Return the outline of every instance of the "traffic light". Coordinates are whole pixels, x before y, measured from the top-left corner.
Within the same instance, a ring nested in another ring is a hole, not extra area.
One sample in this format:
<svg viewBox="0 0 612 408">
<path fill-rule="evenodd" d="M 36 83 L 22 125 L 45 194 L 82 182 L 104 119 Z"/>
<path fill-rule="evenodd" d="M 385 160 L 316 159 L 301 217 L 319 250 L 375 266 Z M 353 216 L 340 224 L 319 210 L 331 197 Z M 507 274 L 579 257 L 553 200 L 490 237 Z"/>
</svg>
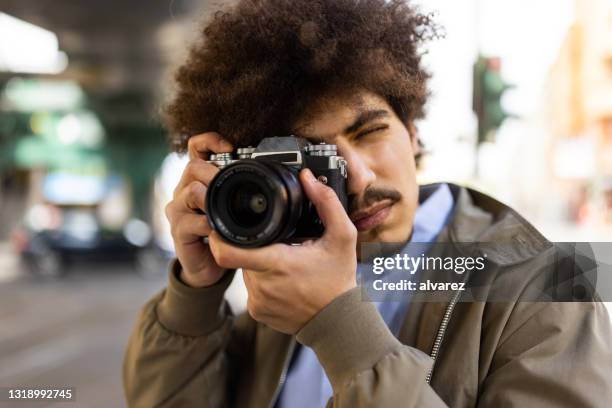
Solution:
<svg viewBox="0 0 612 408">
<path fill-rule="evenodd" d="M 501 102 L 502 96 L 506 91 L 514 86 L 505 82 L 501 76 L 501 60 L 496 57 L 487 57 L 479 56 L 474 65 L 473 70 L 473 110 L 477 116 L 478 124 L 478 144 L 487 141 L 493 141 L 495 131 L 499 128 L 505 119 L 512 116 L 503 109 Z"/>
</svg>

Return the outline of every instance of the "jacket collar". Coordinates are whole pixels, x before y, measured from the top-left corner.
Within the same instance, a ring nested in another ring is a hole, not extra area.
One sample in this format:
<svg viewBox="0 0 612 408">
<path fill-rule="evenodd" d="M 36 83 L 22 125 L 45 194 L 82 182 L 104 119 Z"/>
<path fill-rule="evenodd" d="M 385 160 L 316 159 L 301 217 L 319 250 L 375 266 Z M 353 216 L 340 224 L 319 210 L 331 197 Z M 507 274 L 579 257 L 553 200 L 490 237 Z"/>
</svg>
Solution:
<svg viewBox="0 0 612 408">
<path fill-rule="evenodd" d="M 448 183 L 454 198 L 455 205 L 447 223 L 436 239 L 436 243 L 446 243 L 445 247 L 450 251 L 453 244 L 468 243 L 477 243 L 478 250 L 485 252 L 489 261 L 502 266 L 508 266 L 529 260 L 552 245 L 520 215 L 509 207 L 486 195 L 471 189 Z M 450 291 L 437 293 L 435 299 L 426 297 L 411 302 L 398 337 L 402 343 L 415 347 L 428 354 L 431 352 L 438 331 L 449 303 L 455 292 Z M 438 184 L 420 186 L 420 200 L 424 199 L 438 188 Z M 430 277 L 425 272 L 420 278 L 424 280 Z M 435 250 L 446 251 L 438 245 Z M 464 277 L 464 281 L 470 278 L 467 272 Z"/>
<path fill-rule="evenodd" d="M 448 223 L 438 236 L 435 242 L 466 243 L 478 243 L 479 248 L 486 251 L 489 260 L 495 262 L 501 266 L 506 266 L 523 262 L 532 258 L 549 248 L 552 244 L 516 211 L 491 197 L 475 190 L 448 183 L 456 203 Z M 423 185 L 420 189 L 420 194 L 427 194 L 436 188 L 437 184 Z"/>
</svg>

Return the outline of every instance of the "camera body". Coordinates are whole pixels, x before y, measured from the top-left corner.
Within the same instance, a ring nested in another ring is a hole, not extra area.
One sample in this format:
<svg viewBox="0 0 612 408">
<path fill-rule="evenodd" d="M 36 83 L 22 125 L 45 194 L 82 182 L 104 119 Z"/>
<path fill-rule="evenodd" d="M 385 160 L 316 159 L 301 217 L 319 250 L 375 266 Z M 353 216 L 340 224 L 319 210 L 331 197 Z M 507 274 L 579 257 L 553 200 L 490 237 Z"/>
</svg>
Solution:
<svg viewBox="0 0 612 408">
<path fill-rule="evenodd" d="M 298 177 L 299 170 L 309 168 L 317 179 L 334 190 L 343 206 L 347 210 L 346 182 L 347 178 L 347 161 L 337 154 L 337 146 L 330 144 L 313 144 L 305 139 L 293 136 L 264 138 L 257 147 L 238 148 L 234 153 L 211 154 L 208 161 L 221 169 L 208 186 L 205 205 L 206 211 L 210 225 L 227 241 L 240 247 L 259 247 L 278 242 L 294 243 L 319 237 L 323 234 L 324 228 L 315 208 L 302 190 Z"/>
</svg>

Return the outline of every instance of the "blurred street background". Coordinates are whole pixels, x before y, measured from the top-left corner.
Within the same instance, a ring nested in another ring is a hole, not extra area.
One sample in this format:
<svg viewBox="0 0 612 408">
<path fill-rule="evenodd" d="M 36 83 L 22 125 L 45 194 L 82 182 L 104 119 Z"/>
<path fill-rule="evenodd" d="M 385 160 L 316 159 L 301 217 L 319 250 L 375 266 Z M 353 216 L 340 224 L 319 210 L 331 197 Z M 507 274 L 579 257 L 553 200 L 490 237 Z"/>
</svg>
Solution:
<svg viewBox="0 0 612 408">
<path fill-rule="evenodd" d="M 190 42 L 198 35 L 197 24 L 216 3 L 203 0 L 64 0 L 0 0 L 0 387 L 48 385 L 76 387 L 78 407 L 122 407 L 121 358 L 136 311 L 165 283 L 165 267 L 174 252 L 163 210 L 186 161 L 170 153 L 158 112 L 171 91 L 171 70 L 181 63 Z M 426 150 L 419 176 L 421 182 L 452 181 L 478 188 L 513 206 L 553 241 L 612 241 L 612 0 L 419 0 L 423 11 L 434 11 L 447 36 L 431 44 L 425 61 L 433 75 L 428 117 L 417 125 Z"/>
</svg>

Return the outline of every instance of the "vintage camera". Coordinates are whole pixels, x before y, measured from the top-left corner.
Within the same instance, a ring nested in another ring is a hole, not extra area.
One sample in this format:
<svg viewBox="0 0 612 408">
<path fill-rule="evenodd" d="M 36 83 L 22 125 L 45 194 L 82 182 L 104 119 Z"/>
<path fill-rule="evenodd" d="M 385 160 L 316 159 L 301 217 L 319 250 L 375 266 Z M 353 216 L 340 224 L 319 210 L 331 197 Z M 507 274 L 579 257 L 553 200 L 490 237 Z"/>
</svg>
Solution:
<svg viewBox="0 0 612 408">
<path fill-rule="evenodd" d="M 305 139 L 292 136 L 287 137 L 272 137 L 263 139 L 257 147 L 240 148 L 233 153 L 212 154 L 208 161 L 221 169 L 213 179 L 207 188 L 205 207 L 210 225 L 227 241 L 237 246 L 246 247 L 260 247 L 276 242 L 287 242 L 292 243 L 322 236 L 324 228 L 315 208 L 306 196 L 298 179 L 300 169 L 309 168 L 318 180 L 332 188 L 336 193 L 345 209 L 347 205 L 346 183 L 347 177 L 347 161 L 337 154 L 336 145 L 326 144 L 312 144 Z"/>
</svg>

